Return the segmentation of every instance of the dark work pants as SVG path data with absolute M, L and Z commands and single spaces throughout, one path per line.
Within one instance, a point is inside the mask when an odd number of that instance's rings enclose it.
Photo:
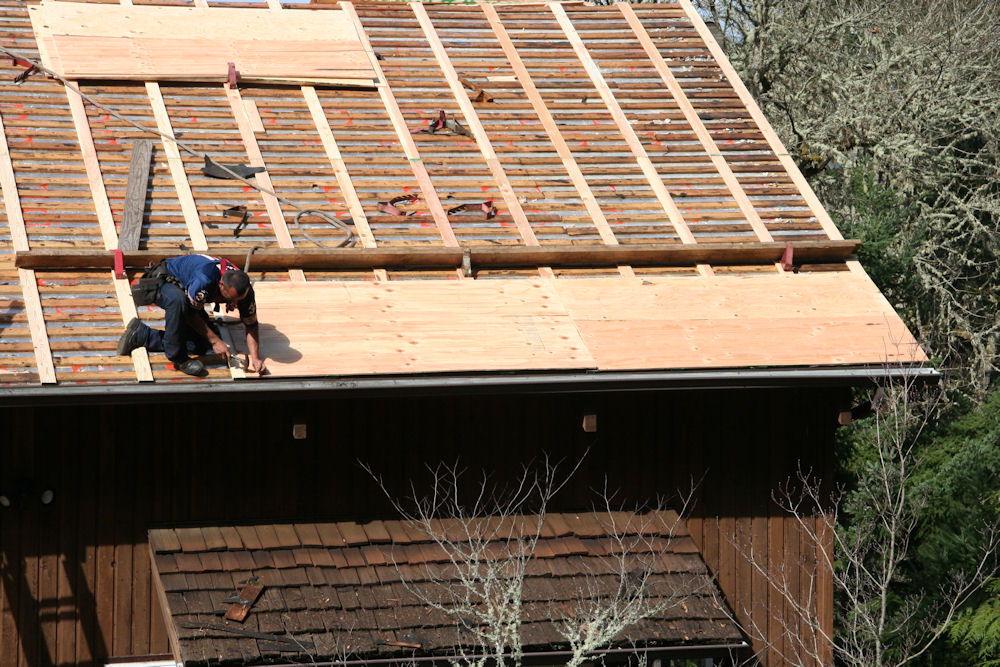
M 210 328 L 217 330 L 203 310 L 194 311 L 189 304 L 187 296 L 183 290 L 171 283 L 163 283 L 155 304 L 163 309 L 165 314 L 165 327 L 163 331 L 143 325 L 140 342 L 149 352 L 163 352 L 171 362 L 178 364 L 188 359 L 190 355 L 200 355 L 212 348 L 208 340 L 196 332 L 187 321 L 192 311 L 196 317 L 202 317 Z

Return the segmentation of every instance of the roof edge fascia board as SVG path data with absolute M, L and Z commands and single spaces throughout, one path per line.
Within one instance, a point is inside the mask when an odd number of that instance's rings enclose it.
M 457 375 L 385 376 L 368 377 L 256 380 L 223 383 L 207 381 L 200 382 L 62 386 L 58 387 L 0 387 L 0 407 L 92 403 L 143 403 L 147 402 L 222 401 L 236 399 L 326 398 L 391 394 L 434 395 L 457 393 L 510 394 L 582 393 L 706 389 L 758 389 L 800 387 L 839 387 L 862 386 L 889 380 L 939 381 L 942 375 L 932 367 L 898 365 L 890 367 L 864 367 L 679 370 L 661 371 L 602 371 Z

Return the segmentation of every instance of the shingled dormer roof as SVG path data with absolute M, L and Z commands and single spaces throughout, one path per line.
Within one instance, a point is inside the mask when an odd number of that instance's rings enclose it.
M 515 373 L 524 377 L 693 370 L 851 368 L 924 361 L 914 339 L 851 255 L 858 243 L 843 239 L 688 1 L 597 7 L 571 3 L 488 5 L 361 4 L 270 6 L 128 5 L 95 24 L 76 3 L 46 0 L 29 19 L 26 3 L 7 0 L 0 8 L 8 29 L 2 46 L 25 61 L 0 63 L 0 180 L 5 204 L 0 216 L 0 378 L 6 396 L 44 384 L 43 396 L 71 392 L 75 386 L 144 384 L 139 392 L 196 382 L 171 370 L 161 355 L 114 356 L 115 341 L 134 312 L 127 286 L 151 260 L 184 252 L 209 252 L 242 263 L 250 249 L 264 346 L 274 381 Z M 229 51 L 199 58 L 199 71 L 150 69 L 157 53 L 196 53 L 204 35 L 176 28 L 176 21 L 212 26 L 222 11 L 263 27 L 270 17 L 301 26 L 272 35 L 244 30 Z M 303 47 L 310 23 L 337 25 L 337 49 L 320 62 L 276 65 L 259 54 Z M 203 153 L 222 164 L 263 167 L 248 183 L 206 176 Z M 128 278 L 116 277 L 114 256 L 126 218 L 142 220 L 137 245 L 119 257 Z M 245 373 L 216 364 L 205 381 L 236 390 Z M 132 163 L 145 139 L 153 140 L 149 175 L 143 182 Z M 35 70 L 19 83 L 12 80 L 41 54 L 61 79 Z M 89 70 L 80 61 L 97 43 L 110 70 Z M 317 210 L 352 230 L 349 248 L 342 229 L 305 210 Z M 136 315 L 156 326 L 162 312 L 141 307 Z M 226 328 L 238 348 L 243 334 L 236 324 Z
M 418 525 L 399 521 L 376 521 L 364 524 L 350 522 L 160 529 L 149 531 L 156 585 L 161 591 L 174 654 L 187 665 L 230 664 L 254 665 L 277 661 L 364 659 L 454 655 L 458 646 L 474 650 L 455 618 L 427 605 L 428 598 L 454 607 L 449 592 L 460 589 L 451 560 L 457 551 L 443 547 Z M 652 604 L 667 600 L 662 610 L 620 634 L 614 645 L 677 649 L 713 646 L 717 652 L 741 646 L 742 638 L 685 526 L 672 511 L 639 515 L 618 512 L 611 517 L 585 513 L 547 515 L 524 578 L 521 635 L 526 653 L 566 649 L 566 643 L 557 632 L 555 623 L 574 614 L 583 601 L 618 590 L 619 555 L 625 549 L 635 571 L 649 577 L 646 584 Z M 262 587 L 241 623 L 221 616 L 233 604 L 224 600 L 239 593 L 254 576 Z M 439 531 L 461 545 L 469 532 L 461 521 L 438 522 Z M 517 534 L 516 523 L 523 521 L 530 535 L 537 517 L 508 518 L 509 534 Z M 488 550 L 499 560 L 510 554 L 503 539 L 496 539 Z

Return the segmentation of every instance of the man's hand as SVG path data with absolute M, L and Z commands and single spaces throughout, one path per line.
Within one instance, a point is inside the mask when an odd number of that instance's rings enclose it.
M 216 338 L 212 342 L 212 348 L 214 353 L 225 359 L 228 364 L 230 356 L 230 351 L 228 345 L 220 338 Z
M 263 360 L 259 358 L 252 356 L 248 358 L 248 370 L 255 372 L 261 375 L 267 374 L 267 369 L 265 364 Z

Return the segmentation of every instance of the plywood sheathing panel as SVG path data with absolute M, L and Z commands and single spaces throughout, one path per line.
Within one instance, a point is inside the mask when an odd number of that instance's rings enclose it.
M 330 10 L 319 13 L 283 13 L 277 16 L 269 10 L 225 7 L 119 6 L 46 0 L 28 9 L 39 44 L 44 65 L 68 78 L 83 79 L 224 81 L 228 73 L 227 63 L 232 62 L 244 80 L 291 82 L 326 82 L 348 80 L 371 85 L 375 74 L 351 24 L 343 11 Z
M 771 366 L 850 365 L 924 361 L 925 357 L 884 298 L 860 277 L 842 274 L 651 278 L 642 281 L 622 279 L 433 281 L 387 283 L 259 284 L 258 312 L 262 322 L 262 346 L 269 351 L 271 372 L 283 377 L 477 371 L 575 369 L 626 370 Z
M 559 305 L 549 279 L 498 281 L 413 281 L 378 283 L 309 283 L 302 285 L 268 283 L 257 285 L 258 316 L 261 321 L 261 346 L 268 351 L 268 367 L 276 377 L 418 373 L 473 370 L 580 369 L 596 367 L 567 314 Z

